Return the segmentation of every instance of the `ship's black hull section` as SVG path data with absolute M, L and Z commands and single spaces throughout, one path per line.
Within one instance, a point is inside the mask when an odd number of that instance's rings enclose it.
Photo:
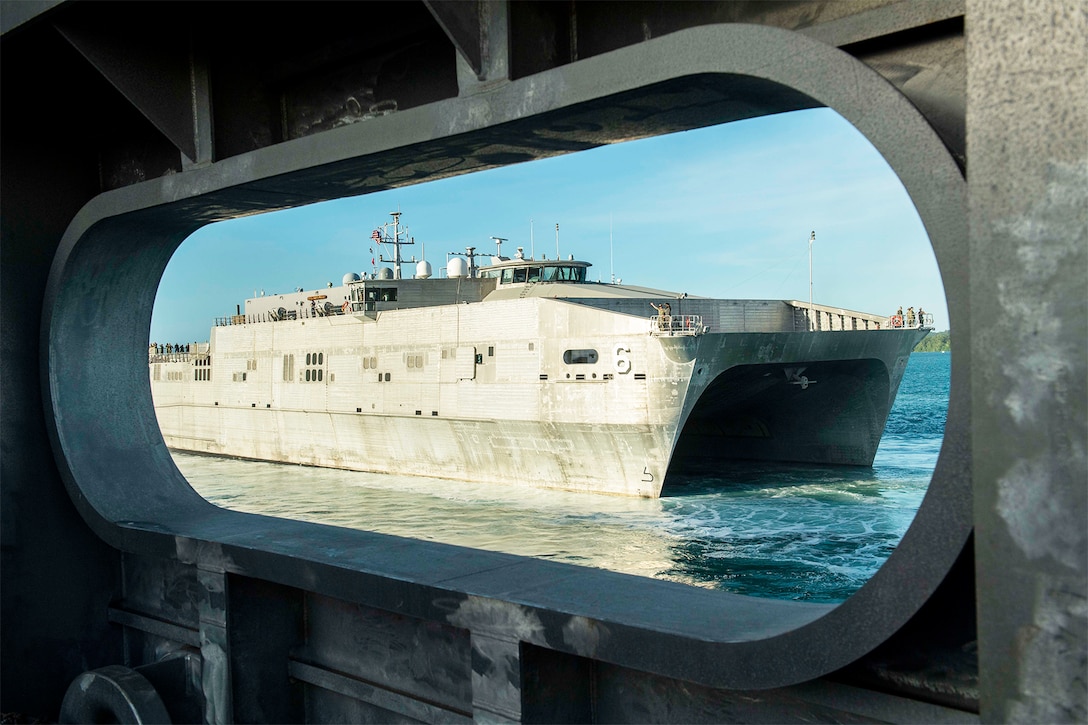
M 872 359 L 811 362 L 801 370 L 795 365 L 777 363 L 734 366 L 720 374 L 705 390 L 693 408 L 680 435 L 670 466 L 670 474 L 697 468 L 703 470 L 717 461 L 752 460 L 862 466 L 871 466 L 887 419 L 892 395 L 890 375 L 883 361 Z

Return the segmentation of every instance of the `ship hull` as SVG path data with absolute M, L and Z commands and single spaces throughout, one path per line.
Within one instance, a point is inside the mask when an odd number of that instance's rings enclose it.
M 750 460 L 856 466 L 871 466 L 912 349 L 919 336 L 899 331 L 845 331 L 841 332 L 728 335 L 709 335 L 699 343 L 698 362 L 713 377 L 700 386 L 692 385 L 692 400 L 687 407 L 671 460 L 671 474 L 691 469 L 704 471 L 723 461 Z
M 175 450 L 360 471 L 404 474 L 642 497 L 660 497 L 670 472 L 737 459 L 870 466 L 911 350 L 922 330 L 850 330 L 815 332 L 707 332 L 701 329 L 663 335 L 644 318 L 555 299 L 522 299 L 486 304 L 402 310 L 371 318 L 349 316 L 240 325 L 215 329 L 204 373 L 200 361 L 185 360 L 152 366 L 152 389 L 164 442 Z
M 659 496 L 672 442 L 664 439 L 660 431 L 645 425 L 550 424 L 525 421 L 459 420 L 296 411 L 268 411 L 184 406 L 158 409 L 166 445 L 176 450 L 269 461 L 388 474 L 399 474 L 597 493 L 650 497 Z M 276 434 L 276 431 L 312 431 L 304 442 Z M 214 438 L 200 433 L 209 430 L 220 431 Z

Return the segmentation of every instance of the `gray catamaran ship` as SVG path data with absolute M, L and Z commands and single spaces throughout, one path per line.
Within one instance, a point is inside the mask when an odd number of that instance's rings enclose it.
M 394 247 L 393 266 L 366 276 L 345 274 L 342 286 L 250 298 L 237 314 L 216 320 L 209 341 L 180 352 L 153 345 L 149 356 L 151 387 L 162 435 L 171 449 L 307 465 L 648 497 L 659 497 L 671 471 L 733 459 L 871 466 L 912 348 L 929 330 L 922 321 L 910 329 L 893 319 L 796 301 L 708 299 L 622 284 L 587 281 L 587 262 L 501 255 L 501 241 L 489 265 L 478 266 L 475 247 L 449 259 L 446 277 L 433 277 L 428 262 L 418 262 L 414 278 L 401 278 L 401 244 L 407 244 L 398 214 L 373 237 Z

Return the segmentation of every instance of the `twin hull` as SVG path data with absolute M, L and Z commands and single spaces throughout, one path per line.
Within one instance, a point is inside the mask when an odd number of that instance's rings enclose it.
M 173 449 L 354 470 L 409 474 L 650 497 L 659 496 L 668 470 L 731 458 L 870 465 L 918 331 L 741 332 L 656 335 L 647 319 L 556 299 L 530 298 L 472 305 L 452 305 L 213 328 L 206 373 L 194 359 L 151 363 L 151 385 L 160 426 L 167 445 Z

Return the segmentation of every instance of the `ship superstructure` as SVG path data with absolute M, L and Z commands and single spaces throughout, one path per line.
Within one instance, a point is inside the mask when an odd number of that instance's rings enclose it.
M 395 269 L 345 275 L 341 286 L 249 298 L 238 314 L 216 320 L 208 343 L 183 352 L 152 350 L 149 372 L 161 432 L 172 449 L 364 471 L 399 473 L 649 497 L 659 496 L 669 471 L 731 458 L 871 466 L 910 352 L 929 328 L 895 328 L 883 317 L 794 301 L 708 299 L 635 286 L 587 281 L 588 262 L 495 254 L 483 267 L 473 247 L 448 261 L 445 276 L 434 277 L 427 262 L 418 263 L 414 278 L 401 277 L 399 218 L 394 216 Z

